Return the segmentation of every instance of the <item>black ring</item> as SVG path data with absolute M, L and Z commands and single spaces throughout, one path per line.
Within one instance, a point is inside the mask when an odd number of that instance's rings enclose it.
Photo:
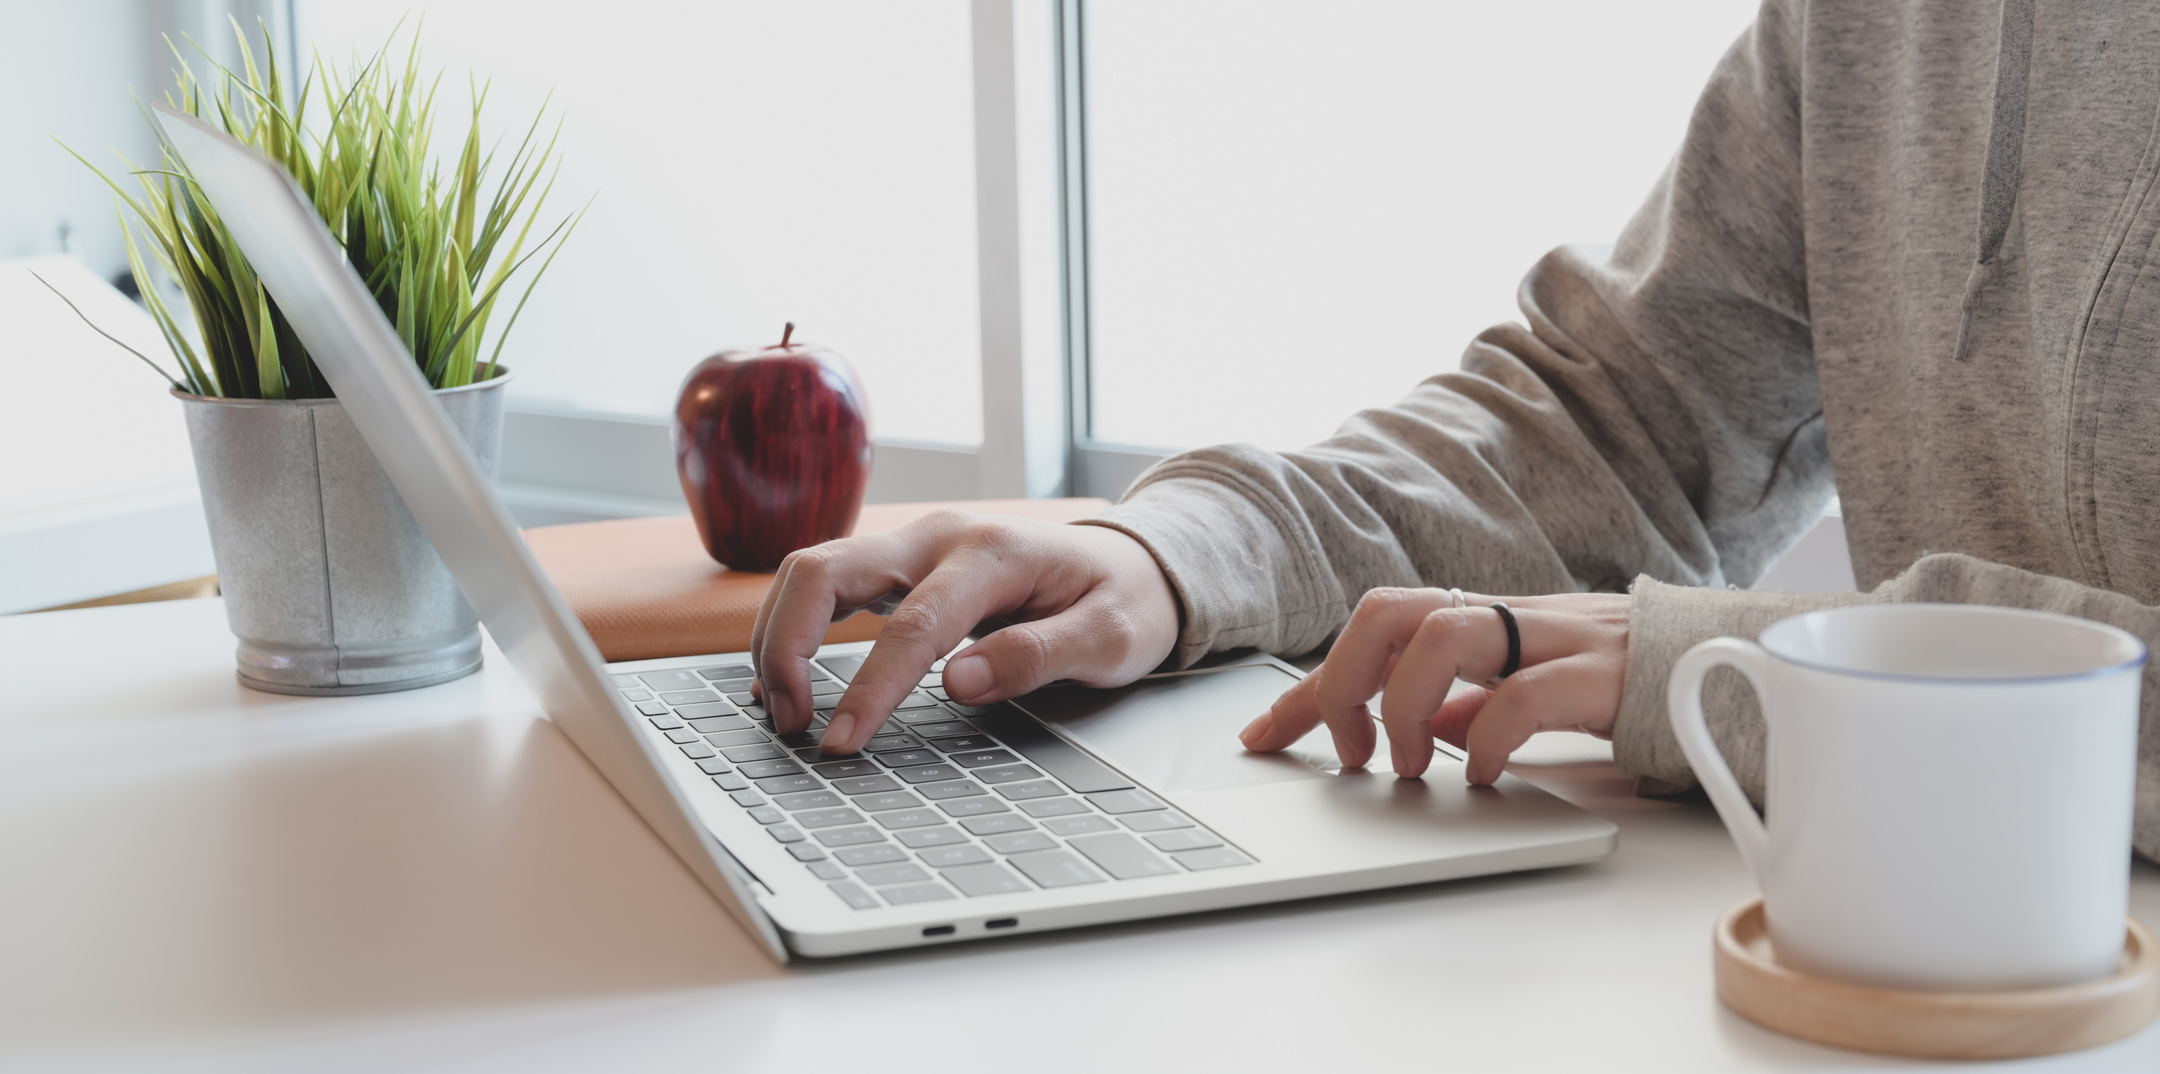
M 1497 677 L 1504 680 L 1520 669 L 1521 645 L 1518 624 L 1512 611 L 1505 603 L 1495 602 L 1489 606 L 1500 615 L 1506 630 L 1508 643 L 1508 651 L 1506 661 Z

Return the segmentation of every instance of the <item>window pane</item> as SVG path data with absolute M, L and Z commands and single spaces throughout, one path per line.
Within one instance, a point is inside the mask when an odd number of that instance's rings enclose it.
M 1494 323 L 1519 319 L 1513 295 L 1523 273 L 1548 249 L 1569 242 L 1610 242 L 1667 163 L 1709 70 L 1754 13 L 1750 0 L 1670 0 L 1625 5 L 1603 0 L 1350 0 L 1256 3 L 1251 0 L 1096 0 L 1086 9 L 1094 436 L 1111 442 L 1179 447 L 1240 439 L 1282 449 L 1321 440 L 1355 409 L 1390 404 L 1427 376 L 1455 367 L 1473 335 Z
M 549 205 L 559 214 L 598 194 L 587 217 L 522 316 L 503 359 L 518 371 L 518 395 L 635 412 L 665 411 L 690 365 L 722 347 L 778 342 L 783 322 L 850 358 L 867 386 L 879 437 L 973 444 L 981 437 L 968 5 L 963 1 L 764 0 L 629 6 L 524 0 L 302 0 L 298 30 L 331 57 L 378 46 L 401 17 L 423 23 L 424 60 L 446 71 L 444 127 L 455 127 L 467 70 L 494 81 L 488 104 L 495 132 L 532 115 L 551 88 L 563 125 L 563 171 Z

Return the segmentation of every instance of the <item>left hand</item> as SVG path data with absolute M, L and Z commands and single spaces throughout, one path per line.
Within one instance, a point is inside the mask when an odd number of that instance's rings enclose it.
M 1419 778 L 1431 762 L 1435 737 L 1468 751 L 1467 780 L 1485 786 L 1498 779 L 1510 754 L 1540 730 L 1574 730 L 1610 738 L 1626 670 L 1629 597 L 1624 594 L 1572 594 L 1501 598 L 1465 593 L 1467 607 L 1456 608 L 1450 590 L 1384 588 L 1365 594 L 1321 666 L 1284 694 L 1239 736 L 1249 750 L 1270 753 L 1290 746 L 1323 720 L 1330 726 L 1339 760 L 1347 767 L 1362 765 L 1372 756 L 1376 736 L 1367 702 L 1378 692 L 1395 772 L 1402 778 Z M 1507 635 L 1499 613 L 1489 606 L 1503 600 L 1516 615 L 1521 643 L 1520 668 L 1504 681 L 1498 678 L 1507 658 Z M 1450 698 L 1448 693 L 1458 679 L 1474 685 Z

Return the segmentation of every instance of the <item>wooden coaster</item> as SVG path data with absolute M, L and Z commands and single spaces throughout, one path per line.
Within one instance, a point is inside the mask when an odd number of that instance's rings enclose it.
M 2124 955 L 2116 973 L 2104 979 L 2063 987 L 1990 993 L 1931 993 L 1886 989 L 1837 981 L 1798 972 L 1776 962 L 1767 934 L 1762 897 L 1756 896 L 1734 908 L 1719 922 L 1715 932 L 1715 973 L 1718 996 L 1732 1010 L 1766 1027 L 1820 1043 L 1869 1052 L 1936 1058 L 1992 1059 L 2036 1056 L 2085 1049 L 2124 1038 L 2138 1031 L 2160 1013 L 2160 947 L 2151 931 L 2134 919 L 2128 921 Z

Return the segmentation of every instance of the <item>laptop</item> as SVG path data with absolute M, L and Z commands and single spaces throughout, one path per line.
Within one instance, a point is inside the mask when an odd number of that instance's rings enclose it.
M 1011 702 L 975 707 L 950 702 L 933 670 L 860 756 L 821 756 L 812 733 L 781 735 L 748 691 L 752 663 L 746 653 L 607 664 L 533 558 L 489 480 L 445 417 L 401 342 L 296 184 L 275 164 L 223 133 L 160 103 L 156 121 L 290 321 L 495 641 L 553 721 L 724 906 L 781 961 L 962 941 L 1594 861 L 1614 849 L 1616 827 L 1508 775 L 1486 789 L 1464 784 L 1461 754 L 1445 750 L 1422 780 L 1401 780 L 1384 769 L 1343 769 L 1320 731 L 1281 755 L 1248 754 L 1235 733 L 1299 677 L 1296 668 L 1270 658 L 1146 678 L 1116 690 L 1053 686 Z M 814 658 L 813 689 L 822 721 L 871 646 L 827 645 Z

